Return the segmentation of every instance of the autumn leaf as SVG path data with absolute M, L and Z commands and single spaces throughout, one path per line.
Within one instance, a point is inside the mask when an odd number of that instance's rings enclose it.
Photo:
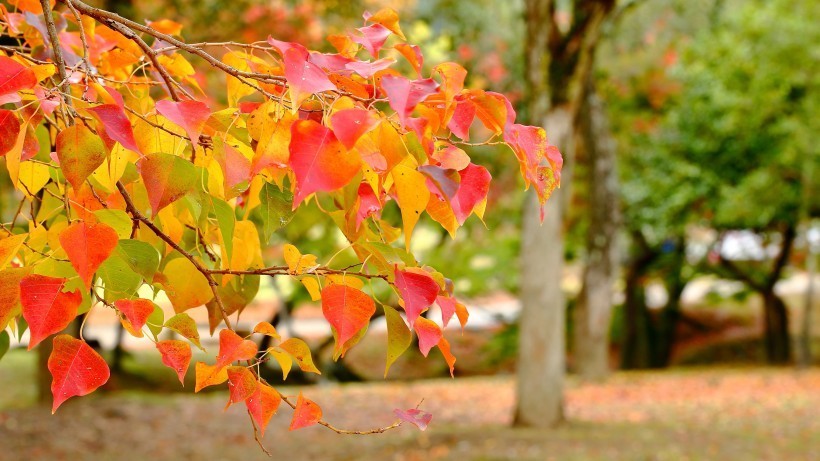
M 57 278 L 40 275 L 29 275 L 20 280 L 20 297 L 23 316 L 29 325 L 30 337 L 28 349 L 29 351 L 51 334 L 57 333 L 65 329 L 76 316 L 82 300 L 82 295 L 80 291 L 62 292 L 68 280 L 64 278 Z
M 371 55 L 372 57 L 377 58 L 382 47 L 391 33 L 390 29 L 380 24 L 376 23 L 369 26 L 355 29 L 360 33 L 358 34 L 350 34 L 350 37 L 353 42 L 361 44 Z
M 322 310 L 325 317 L 335 331 L 337 335 L 334 355 L 345 355 L 345 343 L 352 338 L 363 328 L 368 324 L 376 309 L 374 300 L 363 292 L 355 288 L 343 285 L 334 285 L 326 285 L 321 294 L 322 300 Z
M 430 276 L 422 273 L 399 270 L 397 266 L 394 270 L 395 280 L 395 285 L 404 303 L 404 308 L 407 315 L 408 321 L 412 327 L 422 312 L 423 312 L 433 304 L 440 290 L 438 283 Z
M 88 177 L 101 165 L 108 155 L 108 151 L 100 137 L 95 135 L 85 125 L 77 124 L 66 128 L 58 133 L 56 139 L 56 153 L 60 163 L 60 167 L 66 179 L 74 189 L 79 189 Z
M 143 337 L 141 330 L 146 323 L 148 318 L 154 311 L 156 305 L 149 300 L 137 298 L 132 300 L 126 299 L 116 300 L 113 305 L 125 316 L 127 323 L 123 323 L 131 333 L 138 337 Z
M 432 321 L 423 317 L 419 317 L 414 324 L 413 327 L 417 334 L 419 339 L 419 348 L 422 354 L 426 357 L 431 349 L 438 344 L 442 337 L 442 330 Z
M 243 339 L 233 331 L 228 329 L 220 330 L 219 339 L 219 354 L 217 357 L 216 367 L 223 367 L 237 361 L 248 360 L 253 359 L 256 355 L 258 349 L 256 344 L 252 341 Z
M 37 83 L 37 79 L 33 71 L 14 60 L 5 56 L 0 56 L 0 105 L 7 103 L 20 101 L 19 97 L 16 93 L 21 90 L 33 88 Z
M 193 100 L 181 101 L 160 100 L 156 102 L 155 106 L 158 113 L 169 119 L 173 123 L 183 128 L 188 135 L 193 144 L 198 144 L 200 136 L 207 121 L 211 114 L 209 107 L 205 103 Z
M 296 247 L 290 244 L 285 244 L 283 249 L 284 259 L 288 267 L 289 272 L 295 275 L 299 275 L 304 273 L 308 270 L 317 266 L 317 256 L 308 254 L 303 255 Z
M 225 382 L 228 378 L 226 367 L 220 367 L 213 365 L 209 365 L 202 362 L 197 362 L 195 366 L 195 392 L 198 392 L 206 387 L 220 384 Z
M 232 366 L 227 368 L 229 395 L 229 400 L 225 407 L 226 409 L 232 404 L 244 401 L 253 395 L 260 384 L 252 372 L 245 367 L 237 366 Z
M 148 199 L 152 209 L 152 215 L 156 216 L 159 211 L 188 193 L 194 190 L 198 177 L 195 166 L 185 159 L 173 155 L 162 153 L 153 153 L 143 158 L 137 163 L 148 194 Z
M 91 287 L 93 276 L 102 263 L 112 254 L 118 243 L 118 235 L 112 227 L 102 223 L 89 224 L 85 222 L 75 222 L 62 231 L 59 238 L 61 246 L 66 253 L 72 265 L 77 272 L 87 288 Z
M 397 12 L 391 8 L 384 8 L 372 15 L 365 13 L 365 18 L 367 22 L 379 24 L 383 26 L 398 36 L 402 39 L 406 39 L 401 29 L 399 22 L 399 16 Z
M 456 360 L 455 356 L 451 352 L 450 345 L 448 341 L 442 336 L 437 344 L 445 360 L 448 365 L 451 377 L 454 377 L 454 367 Z
M 177 313 L 203 305 L 210 301 L 214 296 L 208 281 L 187 258 L 181 257 L 169 261 L 165 266 L 163 273 L 166 279 L 164 286 L 167 295 Z
M 0 330 L 4 330 L 11 320 L 16 317 L 21 313 L 20 287 L 20 281 L 29 274 L 30 268 L 25 267 L 21 268 L 11 268 L 0 270 Z
M 336 86 L 328 79 L 327 74 L 314 64 L 308 61 L 307 55 L 300 50 L 296 49 L 288 49 L 283 55 L 285 75 L 290 87 L 292 101 L 294 110 L 300 106 L 309 97 L 314 94 L 326 91 L 336 90 Z
M 271 387 L 263 383 L 259 383 L 254 392 L 245 401 L 246 406 L 259 429 L 263 437 L 267 426 L 271 418 L 277 411 L 281 402 L 281 397 L 279 393 Z
M 296 361 L 302 371 L 320 374 L 322 373 L 315 367 L 312 357 L 310 349 L 304 341 L 298 338 L 290 338 L 279 345 L 278 347 L 291 355 Z
M 57 408 L 70 397 L 87 395 L 106 383 L 111 375 L 105 360 L 84 341 L 63 334 L 55 337 L 53 341 L 53 349 L 48 361 L 48 368 L 53 378 L 51 388 L 53 399 L 52 414 L 56 412 Z
M 131 123 L 125 114 L 123 109 L 120 105 L 114 104 L 104 104 L 87 109 L 100 121 L 103 126 L 105 133 L 111 140 L 118 142 L 125 148 L 137 153 L 141 153 L 135 139 Z
M 434 93 L 438 85 L 433 79 L 413 80 L 412 81 L 404 77 L 389 75 L 385 75 L 381 80 L 381 84 L 387 96 L 390 107 L 398 114 L 402 125 L 406 125 L 408 118 L 417 104 L 421 102 L 428 96 Z
M 486 200 L 491 179 L 491 176 L 487 169 L 481 166 L 470 163 L 466 168 L 459 172 L 460 178 L 460 185 L 456 194 L 451 200 L 451 206 L 459 224 L 463 224 L 466 219 L 476 208 L 480 203 Z
M 4 156 L 15 146 L 17 138 L 21 128 L 21 124 L 15 112 L 8 110 L 0 109 L 0 157 Z
M 314 425 L 320 421 L 322 416 L 322 410 L 316 403 L 304 397 L 300 391 L 297 400 L 297 402 L 289 429 L 291 431 Z
M 19 234 L 15 235 L 11 235 L 0 240 L 0 272 L 14 259 L 27 237 L 27 234 Z
M 347 150 L 344 146 L 336 137 L 331 130 L 312 120 L 300 120 L 293 123 L 291 138 L 289 164 L 295 175 L 296 183 L 293 205 L 293 209 L 297 208 L 304 198 L 317 191 L 333 191 L 346 185 L 358 172 L 362 161 L 354 151 Z
M 164 326 L 186 338 L 198 347 L 204 350 L 201 345 L 198 329 L 195 321 L 186 313 L 178 313 L 165 322 Z
M 387 327 L 387 356 L 384 377 L 386 378 L 390 367 L 409 347 L 412 342 L 412 335 L 410 331 L 399 313 L 391 307 L 383 305 Z
M 259 322 L 254 328 L 252 332 L 261 334 L 272 337 L 275 339 L 281 339 L 281 337 L 277 331 L 276 331 L 275 327 L 268 322 Z
M 352 149 L 361 136 L 375 128 L 379 122 L 378 118 L 371 112 L 367 110 L 354 108 L 350 109 L 344 109 L 334 113 L 330 120 L 333 132 L 339 141 L 348 149 Z
M 161 355 L 162 362 L 177 373 L 180 382 L 184 387 L 184 378 L 187 372 L 192 356 L 192 352 L 190 346 L 187 342 L 179 340 L 162 340 L 155 344 Z
M 401 420 L 414 425 L 422 431 L 426 430 L 427 427 L 432 419 L 432 414 L 416 409 L 403 410 L 395 409 L 394 414 Z

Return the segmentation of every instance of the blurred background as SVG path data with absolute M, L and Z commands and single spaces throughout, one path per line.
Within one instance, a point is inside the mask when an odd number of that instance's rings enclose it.
M 365 437 L 339 436 L 319 426 L 288 434 L 289 413 L 275 416 L 263 440 L 275 457 L 289 459 L 459 460 L 820 459 L 820 276 L 816 275 L 820 245 L 820 149 L 815 137 L 820 131 L 820 3 L 808 0 L 568 0 L 544 1 L 504 0 L 112 0 L 89 2 L 140 21 L 168 18 L 182 23 L 186 42 L 257 41 L 271 36 L 321 50 L 329 47 L 324 36 L 362 26 L 361 12 L 389 6 L 398 11 L 409 42 L 421 45 L 427 68 L 449 59 L 469 69 L 468 85 L 506 93 L 526 123 L 543 125 L 566 157 L 562 187 L 553 198 L 544 227 L 527 225 L 536 210 L 523 191 L 512 152 L 491 145 L 467 152 L 490 169 L 494 179 L 484 224 L 472 217 L 454 239 L 429 218 L 418 222 L 413 250 L 417 257 L 454 280 L 457 295 L 471 308 L 466 330 L 451 325 L 447 334 L 457 358 L 455 381 L 437 350 L 427 359 L 410 351 L 396 362 L 387 381 L 382 378 L 386 340 L 383 320 L 375 320 L 366 338 L 340 362 L 331 361 L 331 331 L 303 288 L 286 279 L 264 280 L 255 301 L 239 316 L 239 327 L 250 329 L 259 321 L 272 321 L 283 333 L 308 340 L 323 375 L 318 379 L 292 371 L 283 394 L 303 392 L 324 407 L 325 419 L 340 427 L 365 429 L 391 423 L 393 409 L 418 405 L 435 415 L 426 433 L 403 427 L 387 434 Z M 221 412 L 226 392 L 192 396 L 193 372 L 184 390 L 150 345 L 125 335 L 115 315 L 98 308 L 88 318 L 84 335 L 102 349 L 115 374 L 101 393 L 70 401 L 53 417 L 41 400 L 50 400 L 49 379 L 35 353 L 25 353 L 15 342 L 0 362 L 0 460 L 122 460 L 265 459 L 239 406 Z M 275 263 L 285 241 L 316 255 L 331 255 L 345 242 L 331 221 L 309 210 L 276 233 L 268 258 Z M 525 399 L 560 402 L 555 414 L 543 414 L 541 427 L 513 428 L 512 422 L 527 420 Z M 10 222 L 17 205 L 5 169 L 0 167 L 0 218 Z M 542 361 L 518 344 L 543 333 L 559 358 Z M 518 327 L 522 308 L 566 312 Z M 223 94 L 224 79 L 202 68 L 210 80 L 199 82 L 210 96 Z M 209 336 L 205 309 L 197 316 L 205 347 L 217 344 Z M 548 82 L 535 82 L 532 68 L 547 62 Z M 533 394 L 532 380 L 548 380 L 547 395 Z M 272 384 L 282 379 L 273 363 L 266 372 Z M 538 4 L 548 5 L 546 17 L 536 15 Z

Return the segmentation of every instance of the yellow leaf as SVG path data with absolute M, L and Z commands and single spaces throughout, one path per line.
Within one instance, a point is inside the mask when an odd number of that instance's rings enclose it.
M 291 370 L 292 364 L 292 359 L 290 355 L 286 352 L 282 350 L 277 347 L 270 347 L 267 352 L 278 362 L 283 373 L 283 380 L 286 380 L 287 376 Z
M 307 290 L 310 296 L 312 301 L 317 301 L 321 299 L 321 293 L 317 279 L 313 277 L 304 277 L 301 281 Z
M 347 286 L 361 290 L 364 285 L 364 281 L 360 278 L 352 275 L 338 274 L 331 274 L 326 276 L 328 283 L 336 285 L 340 285 Z
M 302 256 L 301 252 L 296 247 L 290 244 L 286 244 L 284 247 L 284 258 L 288 267 L 290 272 L 297 275 L 302 273 L 311 268 L 317 266 L 317 256 L 308 254 Z
M 17 234 L 0 240 L 0 272 L 13 260 L 26 238 L 28 234 Z
M 175 312 L 179 313 L 191 308 L 197 307 L 205 304 L 213 298 L 213 293 L 207 279 L 196 268 L 189 260 L 182 256 L 167 263 L 163 271 L 166 280 L 164 288 L 174 308 Z
M 430 193 L 426 186 L 426 177 L 416 170 L 417 164 L 413 157 L 408 156 L 391 171 L 391 175 L 394 181 L 398 204 L 401 210 L 407 252 L 409 251 L 412 232 L 422 213 L 427 206 L 430 197 Z

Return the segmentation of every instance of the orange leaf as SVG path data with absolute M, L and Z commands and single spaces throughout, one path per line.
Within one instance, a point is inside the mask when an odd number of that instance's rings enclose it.
M 50 335 L 62 331 L 77 316 L 78 308 L 82 301 L 82 295 L 79 290 L 68 292 L 62 291 L 68 279 L 51 277 L 40 275 L 30 275 L 23 278 L 20 283 L 20 292 L 23 316 L 29 324 L 30 338 L 28 350 L 30 350 Z
M 87 344 L 83 341 L 64 334 L 55 337 L 53 341 L 53 350 L 48 360 L 48 368 L 53 377 L 51 388 L 53 399 L 52 414 L 67 399 L 74 396 L 81 396 L 89 394 L 107 382 L 110 376 L 108 367 L 104 359 Z
M 254 394 L 259 384 L 256 377 L 247 368 L 239 366 L 232 366 L 227 368 L 229 393 L 230 393 L 229 401 L 226 405 L 226 410 L 231 404 L 244 401 Z
M 220 331 L 219 340 L 219 353 L 216 365 L 218 367 L 223 367 L 228 365 L 233 362 L 243 360 L 249 360 L 255 357 L 258 349 L 256 343 L 250 340 L 246 340 L 239 336 L 234 331 L 227 329 Z
M 154 312 L 155 304 L 149 300 L 143 299 L 137 299 L 131 300 L 123 299 L 114 302 L 115 307 L 125 316 L 127 323 L 126 328 L 133 334 L 138 337 L 142 337 L 141 329 L 145 324 L 148 317 Z
M 454 366 L 456 359 L 451 352 L 449 342 L 442 336 L 437 344 L 448 365 L 450 371 L 451 377 L 454 377 Z
M 59 240 L 72 265 L 77 272 L 87 288 L 90 288 L 94 273 L 105 260 L 111 255 L 118 243 L 118 234 L 112 227 L 102 223 L 90 224 L 83 222 L 78 222 L 69 226 L 60 233 Z
M 316 424 L 321 420 L 322 414 L 321 408 L 314 402 L 303 397 L 302 393 L 300 391 L 294 413 L 289 429 L 291 431 L 310 426 Z
M 278 392 L 269 386 L 261 383 L 256 388 L 255 392 L 249 397 L 245 401 L 248 410 L 259 428 L 261 435 L 264 435 L 267 426 L 272 416 L 276 413 L 281 402 L 281 398 Z
M 165 340 L 157 342 L 155 347 L 160 351 L 162 362 L 177 373 L 180 382 L 184 387 L 184 380 L 192 355 L 190 345 L 184 341 L 178 340 Z
M 195 368 L 196 377 L 195 392 L 197 392 L 206 387 L 220 384 L 227 381 L 228 377 L 226 369 L 224 366 L 220 367 L 209 365 L 202 362 L 197 362 Z
M 376 309 L 373 299 L 363 292 L 350 286 L 333 284 L 325 286 L 322 292 L 322 310 L 325 317 L 337 334 L 335 349 L 334 355 L 344 355 L 346 343 L 368 324 Z

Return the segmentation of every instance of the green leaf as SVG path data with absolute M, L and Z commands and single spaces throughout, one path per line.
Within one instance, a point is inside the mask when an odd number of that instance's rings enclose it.
M 209 197 L 213 206 L 213 211 L 218 223 L 220 231 L 221 231 L 228 261 L 231 261 L 233 249 L 233 238 L 236 221 L 236 217 L 233 209 L 227 202 L 209 195 Z
M 115 254 L 107 259 L 99 268 L 97 272 L 101 279 L 105 287 L 105 298 L 110 301 L 126 298 L 133 296 L 142 284 L 143 280 L 142 276 L 133 270 L 133 268 L 120 256 Z
M 148 317 L 146 321 L 146 325 L 153 335 L 155 340 L 158 340 L 158 335 L 162 332 L 164 321 L 164 311 L 159 306 L 155 305 L 154 310 Z
M 412 341 L 412 334 L 401 316 L 396 310 L 389 306 L 383 305 L 387 325 L 388 337 L 387 357 L 384 377 L 386 378 L 390 367 L 409 347 Z
M 114 229 L 120 239 L 126 239 L 130 237 L 133 226 L 132 221 L 128 214 L 122 210 L 110 209 L 102 209 L 94 212 L 94 214 L 100 222 L 108 225 Z
M 4 358 L 3 357 L 9 349 L 10 345 L 10 337 L 7 331 L 0 331 L 0 359 Z
M 258 209 L 263 223 L 263 233 L 264 241 L 268 242 L 270 238 L 275 231 L 289 223 L 295 213 L 292 209 L 293 201 L 293 194 L 288 190 L 280 190 L 279 187 L 272 183 L 266 183 L 262 188 L 260 192 L 259 197 L 261 204 Z
M 130 266 L 132 270 L 140 275 L 146 282 L 151 283 L 159 266 L 160 260 L 160 256 L 157 250 L 152 246 L 146 242 L 135 240 L 126 240 L 124 239 L 119 241 L 115 254 L 121 257 Z

